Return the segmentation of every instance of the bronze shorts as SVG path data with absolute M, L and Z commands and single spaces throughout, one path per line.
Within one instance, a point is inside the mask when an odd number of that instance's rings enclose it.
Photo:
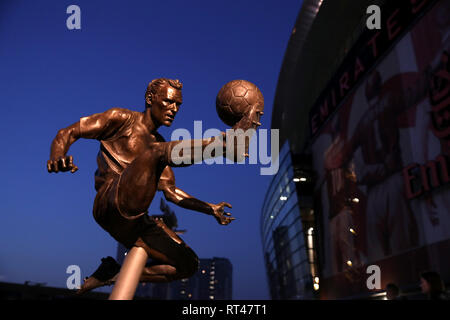
M 138 244 L 141 240 L 150 248 L 164 254 L 168 258 L 173 262 L 178 271 L 188 277 L 197 271 L 199 265 L 197 256 L 193 250 L 186 245 L 184 241 L 165 225 L 162 221 L 154 219 L 145 212 L 137 216 L 129 217 L 121 213 L 117 205 L 117 186 L 119 181 L 118 176 L 116 178 L 107 180 L 99 189 L 95 199 L 93 212 L 96 222 L 117 241 L 129 249 L 133 246 L 139 246 L 146 247 Z M 156 260 L 154 264 L 159 264 Z

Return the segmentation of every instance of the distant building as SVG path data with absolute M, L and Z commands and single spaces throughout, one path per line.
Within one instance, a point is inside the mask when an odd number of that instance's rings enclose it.
M 171 283 L 171 299 L 178 300 L 232 300 L 232 264 L 228 259 L 215 257 L 211 259 L 200 259 L 200 267 L 197 273 L 188 279 L 184 279 Z

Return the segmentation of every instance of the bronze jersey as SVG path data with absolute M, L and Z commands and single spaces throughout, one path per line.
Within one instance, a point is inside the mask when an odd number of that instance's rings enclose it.
M 120 108 L 112 108 L 105 112 L 91 115 L 80 119 L 80 130 L 82 138 L 96 139 L 100 141 L 100 150 L 97 157 L 97 162 L 98 168 L 95 174 L 95 187 L 97 191 L 109 177 L 113 177 L 121 174 L 125 168 L 153 142 L 158 141 L 163 141 L 162 137 L 156 132 L 150 132 L 143 122 L 144 114 L 139 112 Z

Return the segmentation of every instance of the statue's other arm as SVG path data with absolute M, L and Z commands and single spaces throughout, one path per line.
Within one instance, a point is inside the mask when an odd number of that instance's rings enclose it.
M 102 113 L 98 113 L 87 117 L 82 118 L 77 122 L 66 128 L 59 130 L 51 145 L 50 158 L 47 162 L 47 166 L 48 172 L 71 171 L 72 173 L 78 170 L 77 166 L 73 164 L 73 156 L 66 156 L 66 155 L 71 145 L 80 138 L 95 139 L 102 140 L 114 134 L 125 122 L 130 117 L 130 113 L 127 109 L 113 108 Z
M 166 166 L 161 175 L 158 185 L 158 190 L 163 192 L 166 199 L 171 202 L 183 208 L 198 211 L 213 216 L 219 224 L 227 225 L 236 218 L 230 217 L 232 215 L 224 211 L 224 206 L 231 208 L 231 205 L 225 202 L 222 202 L 218 204 L 211 204 L 200 200 L 192 196 L 175 186 L 175 179 L 173 171 L 170 166 Z

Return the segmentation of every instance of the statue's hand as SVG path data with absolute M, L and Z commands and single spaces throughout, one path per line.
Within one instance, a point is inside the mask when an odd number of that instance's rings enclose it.
M 258 104 L 253 104 L 255 105 L 250 106 L 242 117 L 232 128 L 236 132 L 243 131 L 245 144 L 244 147 L 244 152 L 242 155 L 234 154 L 234 157 L 230 157 L 229 159 L 235 162 L 239 162 L 245 159 L 244 156 L 249 158 L 248 150 L 249 150 L 251 135 L 247 137 L 247 131 L 253 135 L 256 131 L 260 125 L 261 127 L 260 118 L 263 114 L 263 112 Z M 236 153 L 240 148 L 234 144 L 235 139 L 232 137 L 227 143 L 232 144 L 232 149 L 234 146 Z M 224 139 L 227 140 L 228 133 L 228 129 Z M 238 138 L 237 141 L 243 141 Z M 228 159 L 228 153 L 227 156 Z
M 212 215 L 213 215 L 219 224 L 223 225 L 227 225 L 232 222 L 231 221 L 235 220 L 235 217 L 231 217 L 231 213 L 225 212 L 225 211 L 224 207 L 233 208 L 230 204 L 225 202 L 221 202 L 221 203 L 215 205 L 211 204 L 213 211 Z
M 258 104 L 254 104 L 247 110 L 241 119 L 241 120 L 236 123 L 233 127 L 234 130 L 241 129 L 245 131 L 249 129 L 255 129 L 255 130 L 261 125 L 260 120 L 260 119 L 263 114 L 263 112 Z
M 63 156 L 55 159 L 51 159 L 47 161 L 47 169 L 49 173 L 54 172 L 56 173 L 60 171 L 63 172 L 71 171 L 72 173 L 77 172 L 78 168 L 73 162 L 73 157 L 71 156 Z

